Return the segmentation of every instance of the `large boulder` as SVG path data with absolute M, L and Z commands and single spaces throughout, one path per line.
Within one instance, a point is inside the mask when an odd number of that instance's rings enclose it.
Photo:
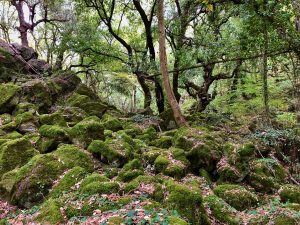
M 20 93 L 21 89 L 20 87 L 13 84 L 7 83 L 9 84 L 1 84 L 0 87 L 0 113 L 11 113 L 14 108 L 18 103 L 19 99 L 19 95 L 18 94 Z
M 15 177 L 15 182 L 12 189 L 10 194 L 11 198 L 11 202 L 21 207 L 30 207 L 34 204 L 41 201 L 48 193 L 53 184 L 65 170 L 70 169 L 76 166 L 80 166 L 87 171 L 93 171 L 93 163 L 91 159 L 87 154 L 77 147 L 72 145 L 60 145 L 58 150 L 52 153 L 44 154 L 40 154 L 35 156 L 25 165 L 18 170 Z
M 24 138 L 18 138 L 20 139 L 11 140 L 6 142 L 0 146 L 0 178 L 5 173 L 18 167 L 20 167 L 27 163 L 34 155 L 38 154 L 38 151 L 34 149 L 32 145 L 28 139 Z

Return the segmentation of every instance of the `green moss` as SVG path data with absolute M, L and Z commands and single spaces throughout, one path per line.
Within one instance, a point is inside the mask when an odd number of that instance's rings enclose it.
M 67 125 L 65 120 L 61 112 L 56 112 L 52 114 L 43 114 L 39 116 L 39 120 L 41 124 L 52 125 L 65 126 Z
M 66 192 L 70 191 L 71 187 L 72 187 L 82 179 L 84 178 L 86 174 L 86 170 L 80 167 L 76 166 L 67 172 L 61 179 L 52 189 L 49 195 L 49 196 L 53 198 L 57 198 L 65 192 Z
M 151 184 L 157 182 L 155 178 L 151 176 L 141 175 L 139 176 L 133 180 L 126 184 L 125 183 L 124 189 L 125 193 L 131 192 L 132 191 L 138 188 L 142 183 L 145 184 Z
M 254 155 L 256 151 L 256 147 L 252 144 L 250 143 L 243 146 L 243 147 L 238 150 L 238 154 L 243 158 L 246 157 L 250 157 Z
M 0 118 L 2 122 L 2 125 L 5 125 L 11 122 L 12 122 L 13 119 L 11 115 L 7 113 L 0 115 Z
M 273 159 L 270 158 L 267 158 L 263 159 L 253 160 L 250 164 L 250 173 L 248 181 L 257 191 L 270 192 L 275 190 L 279 187 L 279 183 L 283 183 L 286 176 L 286 174 L 284 169 L 278 162 Z
M 67 100 L 67 104 L 70 106 L 75 107 L 73 106 L 78 107 L 82 109 L 90 116 L 97 116 L 102 117 L 102 116 L 107 109 L 107 106 L 98 100 L 94 100 L 89 97 L 85 95 L 82 95 L 75 93 Z
M 146 148 L 145 149 L 143 152 L 143 159 L 144 157 L 146 161 L 147 160 L 150 164 L 153 164 L 157 157 L 164 154 L 167 151 L 164 149 L 159 148 L 155 147 L 152 147 L 150 146 Z
M 157 172 L 161 172 L 165 170 L 170 163 L 170 160 L 167 158 L 163 156 L 158 156 L 154 162 L 155 168 Z
M 74 143 L 80 146 L 86 147 L 94 140 L 98 139 L 102 140 L 104 137 L 104 130 L 101 121 L 98 117 L 94 116 L 90 116 L 92 117 L 88 117 L 75 125 L 74 127 L 70 128 L 69 133 L 72 139 L 73 143 Z
M 140 139 L 146 142 L 147 143 L 149 143 L 154 140 L 157 139 L 158 135 L 156 131 L 153 127 L 150 127 L 148 128 L 141 132 L 143 133 L 141 135 L 137 135 L 136 138 Z
M 171 147 L 172 145 L 172 137 L 168 136 L 162 136 L 157 139 L 150 142 L 150 145 L 161 148 L 163 148 L 167 149 Z
M 18 115 L 26 112 L 32 112 L 30 113 L 34 114 L 38 111 L 38 107 L 34 104 L 27 102 L 22 102 L 20 103 L 16 106 L 14 111 L 14 115 Z
M 92 204 L 88 202 L 84 202 L 81 207 L 77 208 L 79 207 L 76 205 L 68 205 L 65 210 L 66 215 L 69 219 L 73 217 L 79 217 L 90 216 L 92 215 L 94 210 L 97 208 L 95 204 Z
M 199 172 L 199 176 L 205 178 L 205 179 L 207 183 L 207 184 L 211 185 L 212 183 L 211 177 L 209 173 L 205 170 L 204 169 L 200 169 Z
M 130 196 L 125 196 L 118 199 L 118 204 L 123 205 L 121 206 L 126 205 L 132 201 L 130 200 L 132 200 Z
M 225 200 L 228 204 L 240 211 L 256 206 L 258 202 L 258 199 L 256 195 L 247 190 L 243 187 L 238 185 L 226 184 L 222 185 L 218 185 L 214 190 L 214 193 L 219 197 L 220 197 Z
M 86 185 L 81 188 L 80 189 L 81 193 L 89 195 L 100 194 L 107 194 L 116 193 L 119 191 L 120 187 L 118 183 L 114 182 L 99 182 L 95 181 L 97 182 L 93 182 Z
M 130 181 L 135 178 L 139 176 L 144 174 L 144 172 L 142 164 L 138 159 L 134 159 L 126 164 L 124 166 L 120 172 L 118 178 L 122 181 L 126 182 Z
M 300 204 L 300 187 L 293 185 L 290 184 L 282 186 L 280 190 L 279 189 L 279 193 L 281 200 L 281 201 L 285 202 L 296 203 Z
M 11 195 L 11 201 L 19 206 L 24 207 L 29 207 L 35 204 L 43 199 L 48 193 L 54 182 L 65 170 L 70 169 L 78 165 L 88 171 L 93 171 L 93 163 L 89 156 L 80 149 L 75 146 L 71 145 L 60 145 L 58 150 L 52 153 L 37 155 L 32 158 L 28 163 L 19 169 L 16 175 L 16 182 L 12 190 Z
M 107 223 L 109 224 L 107 225 L 119 225 L 124 224 L 124 218 L 123 218 L 119 216 L 113 216 L 115 217 L 111 217 L 109 218 Z
M 66 129 L 57 125 L 44 125 L 40 127 L 39 132 L 42 136 L 52 138 L 62 137 L 66 137 L 67 136 Z
M 241 224 L 241 223 L 237 217 L 236 215 L 237 213 L 235 209 L 230 206 L 222 199 L 214 195 L 207 196 L 204 200 L 207 204 L 215 218 L 222 222 L 223 222 L 230 225 L 237 225 Z
M 168 198 L 166 199 L 166 203 L 169 208 L 177 210 L 179 214 L 189 219 L 189 221 L 193 224 L 209 224 L 208 219 L 205 213 L 205 211 L 202 204 L 202 196 L 200 192 L 200 190 L 170 181 L 166 183 L 167 187 L 167 189 L 169 192 Z
M 186 156 L 189 161 L 191 166 L 194 171 L 199 171 L 200 168 L 203 168 L 209 172 L 213 171 L 215 168 L 216 162 L 219 161 L 222 155 L 222 151 L 219 145 L 217 140 L 208 133 L 207 129 L 200 127 L 196 127 L 192 128 L 182 128 L 178 129 L 173 139 L 173 146 L 186 150 Z
M 32 145 L 28 139 L 24 138 L 19 138 L 19 139 L 7 141 L 2 145 L 0 147 L 0 177 L 5 173 L 16 168 L 16 167 L 20 167 L 27 163 L 34 155 L 38 154 L 38 153 L 32 146 Z
M 16 131 L 13 131 L 13 132 L 6 134 L 2 136 L 0 136 L 0 139 L 8 139 L 6 140 L 13 139 L 17 139 L 22 137 L 22 135 Z
M 84 178 L 81 183 L 80 186 L 83 187 L 91 183 L 96 182 L 109 182 L 110 180 L 106 177 L 102 175 L 97 173 L 92 173 L 94 174 L 91 174 Z
M 168 217 L 169 225 L 188 225 L 189 223 L 182 219 L 178 217 L 174 216 L 170 216 Z
M 16 175 L 18 171 L 18 168 L 15 169 L 10 171 L 2 175 L 0 182 L 0 195 L 5 198 L 8 198 L 11 191 L 16 181 Z
M 79 148 L 73 145 L 65 144 L 61 144 L 58 149 L 54 153 L 63 163 L 66 168 L 71 168 L 75 166 L 79 166 L 86 169 L 88 171 L 92 171 L 94 168 L 92 160 L 88 155 Z
M 45 224 L 47 223 L 51 224 L 55 224 L 62 223 L 64 220 L 64 218 L 62 214 L 61 215 L 60 207 L 62 207 L 62 203 L 61 205 L 58 200 L 50 199 L 46 201 L 41 207 L 39 214 L 36 219 L 37 219 L 37 221 Z
M 17 99 L 15 97 L 17 94 L 21 89 L 20 87 L 12 84 L 1 84 L 0 87 L 0 113 L 6 113 L 10 112 L 17 103 Z
M 25 112 L 21 114 L 18 114 L 15 118 L 16 123 L 18 126 L 23 123 L 33 120 L 34 120 L 34 116 L 33 116 L 32 112 Z
M 115 132 L 123 129 L 123 127 L 121 121 L 119 119 L 109 116 L 104 119 L 103 120 L 103 125 L 104 129 L 110 130 Z
M 93 141 L 92 141 L 88 148 L 88 151 L 92 153 L 99 158 L 103 158 L 103 157 L 109 162 L 107 163 L 112 163 L 116 161 L 117 161 L 120 163 L 125 161 L 125 157 L 113 148 L 111 148 L 108 143 L 100 140 L 95 140 Z
M 299 221 L 299 220 L 288 215 L 281 215 L 277 216 L 274 220 L 274 225 L 297 225 Z

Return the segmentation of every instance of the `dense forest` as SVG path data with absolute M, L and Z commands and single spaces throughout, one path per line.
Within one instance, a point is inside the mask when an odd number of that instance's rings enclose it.
M 294 0 L 0 0 L 0 225 L 75 224 L 116 225 L 120 224 L 203 225 L 300 225 L 300 0 Z

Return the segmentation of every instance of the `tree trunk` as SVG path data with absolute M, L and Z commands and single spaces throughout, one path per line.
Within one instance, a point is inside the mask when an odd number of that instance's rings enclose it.
M 188 124 L 187 123 L 181 112 L 180 108 L 174 94 L 173 90 L 172 90 L 169 78 L 167 64 L 167 56 L 166 51 L 165 36 L 164 15 L 164 1 L 162 0 L 158 0 L 158 16 L 159 38 L 159 45 L 160 61 L 160 65 L 163 78 L 163 83 L 167 97 L 168 101 L 170 105 L 174 115 L 175 121 L 179 127 L 185 126 Z
M 22 46 L 24 46 L 29 47 L 28 36 L 27 32 L 29 28 L 29 25 L 25 20 L 23 6 L 23 0 L 19 0 L 21 1 L 13 1 L 12 3 L 15 7 L 17 11 L 18 15 L 19 23 L 18 31 L 20 32 L 20 37 Z
M 144 109 L 145 109 L 149 108 L 151 104 L 151 100 L 152 98 L 150 89 L 148 85 L 147 84 L 145 79 L 141 73 L 137 73 L 136 76 L 137 74 L 137 79 L 140 85 L 141 86 L 144 93 Z
M 264 22 L 264 29 L 263 36 L 264 40 L 263 59 L 263 69 L 262 73 L 263 83 L 263 99 L 265 110 L 265 115 L 268 119 L 269 117 L 270 112 L 269 107 L 269 101 L 268 82 L 268 60 L 267 56 L 268 46 L 268 34 L 266 22 Z

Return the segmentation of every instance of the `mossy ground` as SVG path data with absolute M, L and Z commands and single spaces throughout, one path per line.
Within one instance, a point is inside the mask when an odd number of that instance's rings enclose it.
M 21 214 L 26 224 L 29 220 L 43 224 L 55 224 L 72 222 L 81 224 L 83 220 L 92 223 L 102 220 L 109 224 L 133 224 L 137 221 L 150 224 L 215 224 L 222 223 L 231 225 L 246 224 L 272 224 L 279 225 L 296 224 L 299 220 L 299 187 L 291 183 L 289 172 L 284 161 L 277 155 L 278 151 L 252 137 L 247 132 L 242 138 L 235 133 L 244 125 L 233 126 L 226 124 L 226 128 L 215 124 L 217 117 L 210 115 L 195 116 L 191 122 L 192 126 L 163 132 L 154 124 L 143 126 L 132 118 L 127 117 L 115 109 L 100 101 L 98 97 L 84 85 L 80 85 L 76 78 L 68 83 L 61 81 L 63 77 L 41 81 L 28 82 L 21 86 L 10 84 L 0 85 L 0 91 L 8 91 L 0 102 L 3 106 L 0 111 L 1 124 L 0 129 L 0 197 L 24 209 Z M 32 132 L 19 128 L 26 123 L 33 123 L 37 129 Z M 18 218 L 17 214 L 12 213 L 5 216 L 13 224 Z M 213 126 L 205 121 L 206 116 L 214 118 Z M 266 215 L 261 215 L 262 209 Z

